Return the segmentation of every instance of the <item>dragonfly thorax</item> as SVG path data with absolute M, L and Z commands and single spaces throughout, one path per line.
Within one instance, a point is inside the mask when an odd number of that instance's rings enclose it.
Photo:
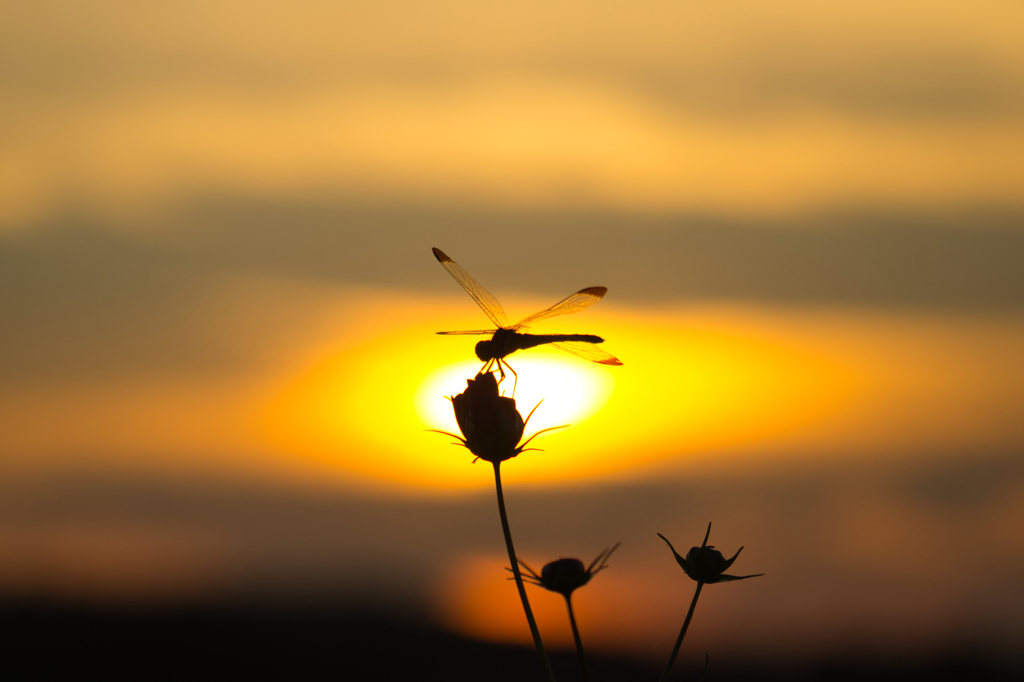
M 482 361 L 486 362 L 497 359 L 501 359 L 520 348 L 516 341 L 521 335 L 510 329 L 498 328 L 491 339 L 478 342 L 475 347 L 475 351 L 478 358 Z

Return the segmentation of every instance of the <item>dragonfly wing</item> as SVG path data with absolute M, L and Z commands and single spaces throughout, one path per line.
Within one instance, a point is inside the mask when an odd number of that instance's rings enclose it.
M 433 248 L 432 250 L 436 258 L 441 264 L 462 286 L 494 324 L 499 327 L 508 327 L 506 316 L 499 302 L 477 282 L 460 266 L 439 249 Z
M 522 320 L 512 328 L 519 329 L 546 318 L 558 315 L 577 313 L 589 307 L 600 300 L 608 292 L 606 287 L 590 287 L 575 293 L 547 309 L 532 315 Z
M 447 331 L 437 332 L 437 334 L 444 335 L 493 335 L 496 330 L 463 330 L 461 331 Z
M 601 364 L 619 366 L 624 364 L 609 353 L 591 343 L 583 342 L 555 342 L 550 345 L 563 351 L 581 358 Z

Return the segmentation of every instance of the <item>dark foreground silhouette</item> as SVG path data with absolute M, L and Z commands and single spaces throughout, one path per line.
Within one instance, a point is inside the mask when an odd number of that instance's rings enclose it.
M 13 679 L 30 679 L 179 680 L 270 679 L 291 680 L 382 680 L 526 682 L 543 679 L 533 648 L 488 644 L 449 634 L 425 622 L 347 611 L 242 606 L 164 610 L 76 608 L 35 603 L 0 603 L 0 629 L 5 671 L 22 670 Z M 713 652 L 704 681 L 775 680 L 1017 680 L 1021 670 L 1013 670 L 968 651 L 950 651 L 943 660 L 863 660 L 854 652 L 840 658 L 778 668 L 747 659 L 738 651 Z M 588 657 L 594 682 L 638 682 L 657 679 L 662 662 L 643 662 L 597 656 Z M 560 682 L 578 682 L 579 672 L 573 651 L 553 653 L 551 662 Z M 672 678 L 696 680 L 704 657 L 696 654 Z

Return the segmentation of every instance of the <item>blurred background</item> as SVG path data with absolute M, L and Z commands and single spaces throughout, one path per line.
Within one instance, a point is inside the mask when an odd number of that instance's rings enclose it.
M 361 679 L 400 679 L 395 651 L 407 651 L 418 679 L 541 678 L 504 556 L 490 467 L 428 429 L 456 430 L 448 400 L 478 368 L 471 337 L 438 337 L 434 331 L 487 328 L 487 320 L 429 252 L 439 246 L 489 289 L 516 321 L 586 286 L 608 286 L 607 298 L 581 315 L 542 322 L 535 332 L 601 334 L 623 367 L 603 367 L 543 348 L 512 356 L 523 414 L 544 398 L 527 431 L 571 422 L 502 468 L 518 553 L 535 568 L 563 555 L 588 560 L 620 540 L 610 568 L 577 594 L 578 617 L 597 679 L 649 679 L 667 657 L 693 590 L 656 532 L 685 552 L 713 521 L 711 542 L 728 554 L 746 546 L 732 572 L 767 576 L 705 590 L 677 670 L 697 674 L 709 652 L 709 678 L 856 679 L 857 672 L 928 679 L 969 670 L 974 680 L 1021 672 L 1024 619 L 1024 147 L 1024 6 L 1010 0 L 876 2 L 416 2 L 0 1 L 0 600 L 7 639 L 51 652 L 43 663 L 153 677 L 176 666 L 196 677 L 201 656 L 290 678 L 359 670 Z M 560 596 L 535 590 L 530 595 L 550 647 L 572 647 Z M 576 679 L 572 656 L 555 662 L 563 679 Z

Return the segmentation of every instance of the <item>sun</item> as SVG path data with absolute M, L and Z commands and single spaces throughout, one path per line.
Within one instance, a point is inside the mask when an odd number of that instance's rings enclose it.
M 450 447 L 450 440 L 429 431 L 438 430 L 459 433 L 449 397 L 463 392 L 483 364 L 458 347 L 422 328 L 383 333 L 364 343 L 325 354 L 283 387 L 268 410 L 263 424 L 267 434 L 279 447 L 329 462 L 346 471 L 372 478 L 425 488 L 448 489 L 489 485 L 488 475 L 480 476 L 481 469 L 467 466 L 473 458 L 467 451 Z M 526 428 L 526 437 L 545 428 L 566 425 L 579 426 L 602 410 L 615 392 L 616 380 L 606 367 L 581 361 L 553 349 L 531 349 L 530 353 L 511 358 L 519 380 L 509 372 L 499 388 L 507 397 L 514 397 L 524 418 L 537 407 Z M 438 365 L 424 372 L 414 371 L 426 353 L 437 358 Z M 422 344 L 409 344 L 409 338 L 425 338 Z

